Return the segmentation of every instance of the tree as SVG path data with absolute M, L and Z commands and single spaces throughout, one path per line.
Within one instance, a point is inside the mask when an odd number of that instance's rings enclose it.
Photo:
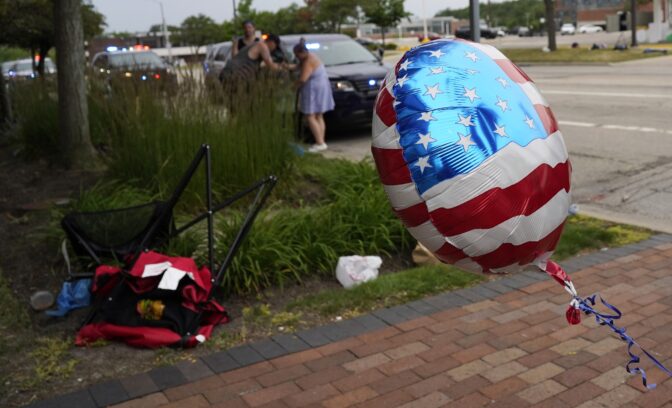
M 548 38 L 548 47 L 550 51 L 556 51 L 557 47 L 556 42 L 555 12 L 555 0 L 544 0 L 545 8 L 545 21 Z
M 514 0 L 500 3 L 492 3 L 488 6 L 490 17 L 497 25 L 501 25 L 510 28 L 521 26 L 533 25 L 535 30 L 539 28 L 539 19 L 545 16 L 545 12 L 544 3 L 539 0 Z M 451 16 L 460 19 L 469 19 L 469 7 L 453 10 L 446 9 L 436 14 L 438 16 Z
M 83 169 L 90 168 L 95 161 L 95 152 L 91 144 L 88 117 L 88 108 L 86 96 L 86 86 L 84 73 L 85 65 L 84 55 L 83 11 L 80 0 L 54 0 L 53 14 L 55 18 L 55 27 L 57 54 L 58 80 L 59 135 L 62 159 L 68 167 Z
M 0 43 L 20 47 L 30 50 L 34 62 L 36 54 L 38 64 L 34 67 L 40 74 L 44 74 L 44 61 L 49 51 L 54 45 L 54 0 L 3 0 L 4 7 L 0 8 L 0 20 L 3 20 L 4 31 L 0 39 Z M 104 16 L 96 11 L 92 4 L 80 4 L 81 19 L 83 27 L 84 38 L 89 39 L 102 33 L 105 22 Z
M 202 14 L 197 14 L 199 15 L 187 17 L 180 26 L 179 41 L 196 47 L 195 53 L 197 54 L 201 46 L 211 43 L 223 41 L 225 38 L 220 26 L 211 18 Z
M 357 12 L 357 8 L 360 2 L 359 0 L 321 0 L 318 4 L 317 21 L 326 25 L 326 28 L 330 31 L 340 32 L 341 26 L 347 19 L 356 17 Z
M 410 16 L 410 14 L 404 10 L 404 0 L 364 0 L 362 4 L 362 8 L 365 14 L 367 21 L 376 25 L 381 28 L 383 45 L 385 42 L 385 32 L 388 27 L 396 26 L 403 18 Z

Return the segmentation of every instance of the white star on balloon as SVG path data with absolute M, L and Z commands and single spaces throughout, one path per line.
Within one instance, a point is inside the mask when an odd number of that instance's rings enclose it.
M 435 75 L 440 74 L 445 72 L 443 67 L 439 67 L 437 68 L 430 68 L 431 73 L 429 74 L 431 75 Z
M 465 92 L 463 95 L 470 99 L 470 103 L 474 101 L 474 99 L 480 98 L 476 93 L 476 88 L 470 89 L 469 89 L 466 87 L 464 87 Z
M 474 75 L 480 72 L 478 70 L 468 69 L 465 71 L 470 75 Z
M 496 81 L 500 83 L 504 88 L 507 88 L 509 84 L 508 83 L 504 78 L 499 77 L 495 79 L 497 80 Z
M 405 82 L 409 80 L 408 75 L 404 75 L 404 76 L 397 79 L 397 85 L 401 88 L 404 86 Z
M 457 123 L 464 125 L 466 127 L 471 126 L 475 126 L 475 124 L 471 121 L 472 115 L 467 115 L 469 116 L 464 117 L 460 114 L 458 114 L 459 119 Z
M 440 57 L 446 54 L 444 53 L 439 49 L 440 50 L 430 51 L 429 52 L 431 57 L 442 58 Z
M 417 163 L 416 164 L 417 167 L 420 167 L 421 174 L 423 173 L 425 168 L 430 167 L 428 168 L 432 168 L 432 165 L 428 162 L 429 158 L 429 156 L 425 156 L 419 158 Z
M 412 61 L 408 59 L 399 65 L 399 71 L 403 70 L 407 71 L 409 66 L 412 65 Z
M 473 52 L 465 52 L 465 57 L 469 59 L 473 62 L 475 62 L 478 60 L 478 56 Z
M 535 127 L 535 126 L 534 122 L 532 118 L 529 118 L 526 114 L 526 118 L 524 122 L 528 125 L 530 129 L 534 129 Z
M 493 132 L 495 133 L 502 137 L 508 137 L 507 133 L 506 135 L 505 127 L 500 127 L 500 126 L 496 124 L 496 130 Z
M 430 95 L 434 101 L 435 98 L 436 100 L 436 95 L 444 93 L 439 89 L 439 85 L 438 83 L 432 86 L 425 85 L 426 89 L 426 92 L 422 95 Z
M 426 134 L 419 133 L 418 135 L 419 139 L 415 144 L 422 144 L 425 150 L 427 150 L 428 146 L 429 143 L 437 141 L 431 137 L 431 132 Z
M 506 100 L 502 100 L 498 95 L 498 102 L 495 104 L 498 106 L 502 109 L 502 112 L 505 112 L 506 110 L 510 110 L 509 106 L 508 108 L 508 103 Z
M 464 135 L 458 132 L 458 135 L 460 139 L 456 144 L 462 146 L 465 152 L 468 151 L 469 147 L 472 145 L 476 145 L 476 143 L 475 142 L 471 140 L 472 135 L 470 134 Z
M 432 116 L 432 112 L 430 110 L 429 112 L 425 112 L 421 113 L 421 117 L 417 120 L 422 120 L 426 122 L 437 120 L 437 119 Z

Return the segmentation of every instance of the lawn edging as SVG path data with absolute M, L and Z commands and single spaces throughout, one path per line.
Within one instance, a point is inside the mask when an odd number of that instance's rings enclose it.
M 506 276 L 468 288 L 447 292 L 405 304 L 379 310 L 350 319 L 304 330 L 291 334 L 274 335 L 266 339 L 216 352 L 190 361 L 184 360 L 174 365 L 157 368 L 144 373 L 121 379 L 110 380 L 50 399 L 39 401 L 29 407 L 101 407 L 120 403 L 229 371 L 290 354 L 320 347 L 373 331 L 397 325 L 406 321 L 493 298 L 529 285 L 549 279 L 545 274 L 537 272 L 525 272 Z M 657 234 L 644 241 L 577 256 L 562 262 L 563 269 L 570 274 L 579 270 L 615 260 L 645 250 L 672 243 L 672 234 Z

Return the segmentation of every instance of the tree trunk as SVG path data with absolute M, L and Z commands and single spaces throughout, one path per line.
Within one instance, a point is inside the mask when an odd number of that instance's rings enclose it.
M 556 38 L 555 15 L 555 0 L 544 0 L 545 6 L 545 14 L 546 26 L 548 38 L 548 47 L 550 51 L 554 51 L 557 49 Z
M 37 67 L 37 71 L 40 77 L 42 78 L 44 77 L 46 61 L 49 49 L 49 46 L 42 44 L 39 48 L 39 59 Z
M 383 48 L 385 45 L 385 33 L 386 27 L 381 27 L 382 41 Z
M 95 152 L 91 144 L 88 117 L 88 108 L 86 96 L 84 47 L 80 0 L 55 0 L 54 7 L 57 55 L 58 81 L 59 129 L 60 153 L 64 162 L 68 167 L 82 169 L 95 167 Z
M 8 90 L 6 86 L 4 75 L 0 74 L 0 132 L 12 121 L 12 113 Z

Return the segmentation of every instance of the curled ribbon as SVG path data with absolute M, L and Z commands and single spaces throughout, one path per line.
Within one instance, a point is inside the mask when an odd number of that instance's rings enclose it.
M 654 384 L 647 384 L 647 377 L 644 369 L 637 367 L 631 367 L 641 361 L 641 357 L 632 351 L 633 346 L 637 346 L 654 364 L 667 374 L 672 377 L 672 372 L 668 369 L 626 333 L 626 329 L 615 326 L 614 321 L 620 319 L 622 314 L 616 307 L 610 304 L 600 297 L 601 303 L 613 312 L 613 314 L 607 314 L 596 311 L 593 307 L 596 303 L 595 299 L 597 295 L 593 295 L 585 298 L 578 296 L 577 292 L 570 278 L 558 264 L 552 261 L 539 263 L 540 268 L 545 271 L 555 280 L 562 285 L 572 298 L 570 303 L 566 312 L 566 319 L 572 325 L 580 323 L 580 312 L 582 311 L 587 315 L 593 315 L 597 323 L 602 326 L 607 326 L 625 342 L 628 344 L 627 351 L 630 357 L 630 361 L 626 365 L 626 371 L 630 374 L 641 374 L 643 385 L 648 389 L 653 389 L 657 386 Z
M 614 320 L 620 319 L 622 314 L 616 307 L 610 304 L 600 297 L 600 302 L 615 314 L 606 314 L 597 312 L 593 307 L 596 303 L 596 294 L 583 299 L 578 296 L 574 297 L 579 309 L 588 315 L 593 315 L 596 321 L 599 325 L 608 327 L 619 336 L 622 340 L 628 344 L 627 350 L 631 360 L 626 365 L 626 371 L 631 374 L 641 374 L 643 385 L 648 389 L 654 389 L 657 384 L 647 384 L 647 377 L 644 369 L 637 367 L 630 367 L 640 362 L 640 356 L 633 352 L 632 347 L 636 346 L 658 367 L 668 375 L 672 377 L 672 372 L 668 369 L 626 333 L 626 329 L 618 327 L 614 324 Z

